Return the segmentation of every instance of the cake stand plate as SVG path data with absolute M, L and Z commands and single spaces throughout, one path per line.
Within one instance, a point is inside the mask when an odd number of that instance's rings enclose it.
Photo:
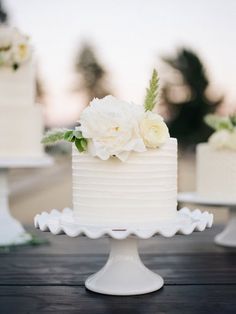
M 142 262 L 139 256 L 138 249 L 138 239 L 147 239 L 157 235 L 161 235 L 165 237 L 171 237 L 177 234 L 181 234 L 188 235 L 195 231 L 201 231 L 212 226 L 213 220 L 213 215 L 207 212 L 203 212 L 196 210 L 192 212 L 187 208 L 183 208 L 179 211 L 174 219 L 154 223 L 138 225 L 132 224 L 114 227 L 114 225 L 87 225 L 81 224 L 78 218 L 74 215 L 72 210 L 67 208 L 60 212 L 54 209 L 50 213 L 44 212 L 36 216 L 34 220 L 35 227 L 43 231 L 49 231 L 54 234 L 65 234 L 70 237 L 85 236 L 91 239 L 97 239 L 104 236 L 110 237 L 110 252 L 109 257 L 104 267 L 99 271 L 88 278 L 85 283 L 86 288 L 94 292 L 111 295 L 136 295 L 143 294 L 155 291 L 163 287 L 164 281 L 161 276 L 148 269 Z
M 228 202 L 220 200 L 213 200 L 205 197 L 201 197 L 195 192 L 187 192 L 183 193 L 179 193 L 178 196 L 178 201 L 182 203 L 196 204 L 206 206 L 211 206 L 219 208 L 222 207 L 228 207 L 229 209 L 230 218 L 224 230 L 216 236 L 214 240 L 216 244 L 224 246 L 235 247 L 236 247 L 236 203 L 232 202 Z
M 30 242 L 32 239 L 31 235 L 27 233 L 21 223 L 11 216 L 9 206 L 9 199 L 8 201 L 9 194 L 8 179 L 7 181 L 8 173 L 8 169 L 13 168 L 18 168 L 41 167 L 50 166 L 53 161 L 51 157 L 45 156 L 38 158 L 10 158 L 8 159 L 4 158 L 0 158 L 0 246 L 7 246 L 24 244 Z

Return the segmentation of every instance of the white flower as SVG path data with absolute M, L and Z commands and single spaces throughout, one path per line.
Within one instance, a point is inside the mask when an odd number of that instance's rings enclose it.
M 221 131 L 217 131 L 211 135 L 208 141 L 211 146 L 216 149 L 229 148 L 231 139 L 231 132 L 228 130 L 219 130 Z
M 143 107 L 118 100 L 112 96 L 107 96 L 102 99 L 94 99 L 87 108 L 84 109 L 79 120 L 80 124 L 78 128 L 86 139 L 89 139 L 88 144 L 88 150 L 92 156 L 97 156 L 105 161 L 111 156 L 116 155 L 120 160 L 124 161 L 128 158 L 130 151 L 143 152 L 147 149 L 146 148 L 140 134 L 139 125 L 140 119 L 143 113 Z
M 159 115 L 150 111 L 147 111 L 144 115 L 140 123 L 140 132 L 146 146 L 147 147 L 152 148 L 156 148 L 160 146 L 166 142 L 169 137 L 169 133 L 168 128 L 163 120 L 163 118 Z
M 13 59 L 14 63 L 20 64 L 23 63 L 28 60 L 31 55 L 31 47 L 29 46 L 29 42 L 28 37 L 21 34 L 16 30 L 15 31 L 13 38 L 12 51 L 13 55 Z
M 6 26 L 1 26 L 0 29 L 0 65 L 4 65 L 13 66 L 14 64 L 18 64 L 19 65 L 26 61 L 30 58 L 31 54 L 31 48 L 29 45 L 28 41 L 28 37 L 25 36 L 20 33 L 17 29 Z
M 13 59 L 14 63 L 21 64 L 28 60 L 30 57 L 31 53 L 30 48 L 26 40 L 21 40 L 13 45 Z
M 231 131 L 230 138 L 230 139 L 228 143 L 228 147 L 233 150 L 236 150 L 236 129 L 235 127 L 232 133 Z

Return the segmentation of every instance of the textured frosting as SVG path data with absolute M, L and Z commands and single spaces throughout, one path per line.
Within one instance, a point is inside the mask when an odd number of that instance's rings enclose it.
M 197 147 L 197 192 L 200 196 L 217 201 L 236 202 L 236 152 L 231 150 L 223 149 L 216 149 L 212 148 L 209 144 L 199 144 Z
M 29 106 L 33 105 L 35 98 L 35 68 L 34 63 L 32 60 L 22 65 L 15 71 L 10 67 L 0 67 L 0 107 L 5 106 L 11 106 L 15 107 L 22 106 Z
M 143 153 L 138 153 L 132 152 L 127 161 L 123 163 L 115 157 L 113 157 L 106 161 L 91 156 L 86 153 L 79 153 L 75 147 L 73 147 L 73 162 L 72 166 L 73 170 L 73 203 L 75 214 L 80 217 L 81 222 L 90 224 L 97 223 L 114 223 L 115 226 L 130 223 L 152 222 L 172 218 L 176 215 L 177 195 L 177 143 L 176 139 L 171 138 L 161 147 L 157 149 L 150 149 Z
M 21 157 L 41 157 L 43 154 L 43 147 L 41 143 L 40 144 L 43 132 L 43 124 L 41 111 L 39 107 L 32 104 L 32 107 L 26 107 L 0 106 L 0 124 L 1 128 L 0 143 L 0 158 Z

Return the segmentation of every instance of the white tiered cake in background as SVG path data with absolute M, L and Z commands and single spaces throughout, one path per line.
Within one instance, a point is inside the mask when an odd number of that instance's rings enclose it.
M 208 143 L 202 143 L 197 146 L 197 191 L 198 196 L 215 202 L 236 203 L 236 116 L 227 117 L 223 117 L 215 115 L 208 115 L 206 118 L 206 123 L 214 129 L 215 131 L 208 141 Z
M 170 137 L 165 144 L 158 149 L 149 149 L 144 153 L 132 152 L 127 160 L 123 163 L 114 156 L 105 161 L 92 156 L 84 152 L 80 153 L 74 146 L 72 159 L 73 163 L 73 207 L 76 215 L 81 223 L 87 224 L 106 223 L 116 225 L 137 223 L 138 224 L 154 222 L 175 218 L 177 210 L 177 140 Z
M 0 29 L 0 126 L 1 130 L 0 141 L 0 158 L 39 158 L 43 156 L 43 147 L 40 143 L 43 132 L 43 125 L 42 114 L 39 106 L 35 104 L 35 65 L 31 47 L 29 46 L 28 38 L 15 29 L 7 26 L 1 26 Z

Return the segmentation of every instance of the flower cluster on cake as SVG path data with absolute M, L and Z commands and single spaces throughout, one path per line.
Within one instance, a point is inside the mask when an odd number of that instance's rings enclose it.
M 35 104 L 35 92 L 36 88 L 35 71 L 35 66 L 32 49 L 29 43 L 29 38 L 21 33 L 16 29 L 10 26 L 0 26 L 0 124 L 1 128 L 0 145 L 0 158 L 39 158 L 43 156 L 44 152 L 43 147 L 40 143 L 44 129 L 41 108 Z
M 32 49 L 30 45 L 28 36 L 21 34 L 16 28 L 12 28 L 7 26 L 1 26 L 0 29 L 0 66 L 5 66 L 10 67 L 16 71 L 23 63 L 27 62 L 30 58 L 32 53 Z
M 177 140 L 170 137 L 168 129 L 162 117 L 153 110 L 158 101 L 159 84 L 158 73 L 154 70 L 143 106 L 118 100 L 112 96 L 108 96 L 102 99 L 94 99 L 82 113 L 79 120 L 79 126 L 72 130 L 54 130 L 45 135 L 42 143 L 51 144 L 61 140 L 65 140 L 73 143 L 72 160 L 73 190 L 73 207 L 75 213 L 83 224 L 112 223 L 115 227 L 130 223 L 148 223 L 174 218 L 176 214 L 177 196 Z
M 209 200 L 230 203 L 236 203 L 236 115 L 228 116 L 222 116 L 210 114 L 205 117 L 205 121 L 210 127 L 214 129 L 214 133 L 209 138 L 207 143 L 202 143 L 197 146 L 197 193 L 201 196 Z
M 158 96 L 158 78 L 157 73 L 154 69 L 144 106 L 134 104 L 119 100 L 110 95 L 100 99 L 96 98 L 90 102 L 89 106 L 82 112 L 79 122 L 79 126 L 72 130 L 57 130 L 49 133 L 43 138 L 43 143 L 50 144 L 60 140 L 66 140 L 70 142 L 74 142 L 77 148 L 81 152 L 86 151 L 92 156 L 96 156 L 103 160 L 106 160 L 113 156 L 115 156 L 122 161 L 126 161 L 131 151 L 143 153 L 149 148 L 157 148 L 164 144 L 169 137 L 169 131 L 162 117 L 158 114 L 153 112 Z

